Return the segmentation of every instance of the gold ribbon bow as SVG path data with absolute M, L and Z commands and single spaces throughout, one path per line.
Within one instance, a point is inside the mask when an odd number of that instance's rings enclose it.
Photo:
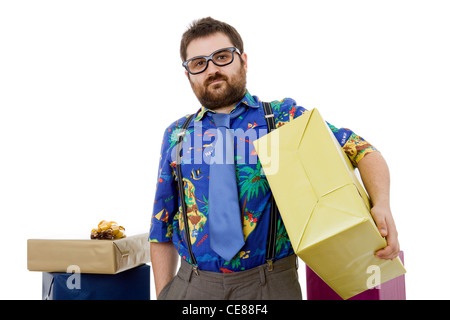
M 125 238 L 126 237 L 125 232 L 124 234 L 125 228 L 121 226 L 120 226 L 114 221 L 109 221 L 103 220 L 98 224 L 98 228 L 94 229 L 91 230 L 91 239 L 105 239 L 109 240 Z

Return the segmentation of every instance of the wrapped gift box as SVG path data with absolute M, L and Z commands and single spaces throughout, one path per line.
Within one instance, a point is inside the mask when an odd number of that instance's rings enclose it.
M 368 267 L 379 266 L 382 283 L 406 273 L 400 259 L 384 260 L 375 257 L 375 252 L 387 245 L 386 241 L 380 234 L 370 214 L 370 203 L 366 193 L 355 174 L 351 163 L 318 111 L 314 109 L 293 120 L 285 125 L 255 141 L 254 145 L 281 214 L 293 247 L 297 255 L 336 292 L 345 300 L 367 290 Z
M 61 272 L 66 273 L 71 266 L 75 266 L 79 269 L 81 273 L 114 274 L 124 271 L 142 264 L 150 262 L 150 251 L 148 239 L 148 234 L 145 233 L 116 240 L 61 240 L 29 239 L 27 245 L 27 256 L 28 270 L 32 271 L 55 272 Z
M 405 279 L 405 275 L 402 275 L 365 291 L 349 299 L 350 300 L 406 300 Z M 309 300 L 342 300 L 342 298 L 335 292 L 313 271 L 306 265 L 306 276 L 307 298 Z M 404 264 L 404 254 L 402 250 L 399 254 L 400 259 Z
M 100 274 L 78 273 L 53 273 L 43 272 L 43 277 L 42 296 L 43 300 L 150 300 L 150 266 L 146 264 L 142 265 L 117 274 Z

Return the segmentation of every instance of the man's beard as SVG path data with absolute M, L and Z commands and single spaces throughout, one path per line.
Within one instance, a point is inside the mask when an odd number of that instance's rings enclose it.
M 203 106 L 211 110 L 234 105 L 238 103 L 244 97 L 246 90 L 246 73 L 244 67 L 242 66 L 237 74 L 235 74 L 229 77 L 219 72 L 207 78 L 203 84 L 199 85 L 194 85 L 191 80 L 191 86 L 195 94 L 202 105 Z M 217 80 L 223 80 L 225 81 L 217 84 L 211 84 L 212 82 Z

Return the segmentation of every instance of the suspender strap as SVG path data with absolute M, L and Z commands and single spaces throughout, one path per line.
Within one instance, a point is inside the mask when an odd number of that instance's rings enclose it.
M 187 213 L 187 209 L 185 199 L 184 184 L 181 169 L 181 154 L 183 143 L 184 138 L 188 126 L 195 114 L 191 114 L 186 120 L 178 134 L 178 138 L 176 148 L 176 174 L 178 182 L 178 191 L 180 196 L 180 200 L 184 225 L 186 240 L 187 247 L 189 252 L 191 263 L 193 266 L 195 273 L 198 274 L 198 267 L 197 262 L 192 250 L 192 245 L 190 240 L 188 218 Z
M 195 114 L 191 114 L 186 120 L 178 134 L 178 138 L 176 146 L 176 174 L 178 182 L 178 188 L 180 196 L 180 199 L 185 231 L 187 248 L 189 252 L 191 263 L 194 269 L 194 271 L 198 276 L 198 266 L 197 261 L 193 253 L 189 233 L 189 228 L 184 190 L 184 184 L 181 169 L 181 153 L 184 139 L 187 129 Z M 273 271 L 273 262 L 276 252 L 277 221 L 278 209 L 272 193 L 270 200 L 271 205 L 268 235 L 266 247 L 266 260 L 269 266 L 268 270 Z M 263 102 L 263 107 L 268 128 L 270 132 L 276 129 L 274 115 L 270 103 Z
M 270 132 L 276 129 L 275 123 L 275 119 L 271 106 L 271 104 L 266 102 L 263 102 L 263 105 L 265 116 L 267 123 L 269 131 Z
M 273 261 L 275 257 L 276 253 L 277 222 L 278 210 L 274 197 L 273 198 L 273 192 L 270 198 L 271 205 L 269 226 L 267 243 L 266 246 L 266 260 L 269 266 L 268 270 L 271 271 L 273 270 Z M 276 129 L 275 124 L 275 120 L 272 108 L 270 103 L 263 102 L 263 106 L 269 132 L 271 132 Z

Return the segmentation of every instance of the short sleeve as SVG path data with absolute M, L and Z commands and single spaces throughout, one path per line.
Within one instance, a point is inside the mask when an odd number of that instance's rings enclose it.
M 368 142 L 358 135 L 349 129 L 343 128 L 339 129 L 332 125 L 327 123 L 337 140 L 348 157 L 354 166 L 357 167 L 358 162 L 370 153 L 378 150 Z
M 174 176 L 174 171 L 172 167 L 172 150 L 175 144 L 174 141 L 176 138 L 176 127 L 171 126 L 165 131 L 162 143 L 159 166 L 158 172 L 156 189 L 149 236 L 149 242 L 166 242 L 171 241 L 173 230 L 173 219 L 175 214 L 178 210 L 177 201 L 178 203 L 178 193 Z

